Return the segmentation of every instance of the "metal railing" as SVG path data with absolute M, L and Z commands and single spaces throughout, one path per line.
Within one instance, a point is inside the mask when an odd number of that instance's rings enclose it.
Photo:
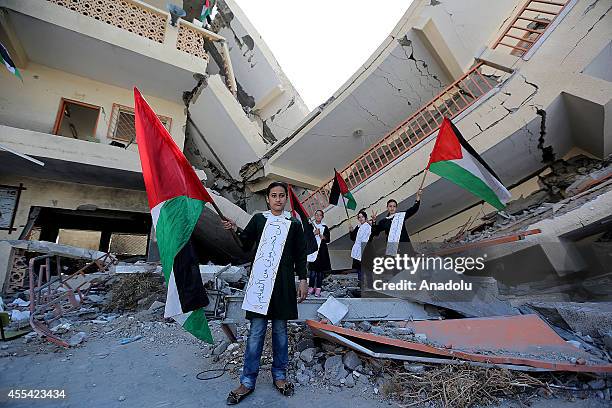
M 484 63 L 479 62 L 465 74 L 449 86 L 408 118 L 383 138 L 358 157 L 340 172 L 350 190 L 357 186 L 381 171 L 420 142 L 438 130 L 444 117 L 454 118 L 491 90 L 497 85 L 497 79 L 482 74 L 481 69 Z M 313 214 L 316 209 L 325 209 L 329 204 L 329 196 L 333 182 L 333 178 L 310 194 L 302 203 L 308 213 Z
M 545 1 L 547 0 L 527 0 L 516 16 L 493 46 L 493 50 L 500 45 L 510 48 L 511 55 L 523 56 L 539 39 L 550 25 L 571 0 Z

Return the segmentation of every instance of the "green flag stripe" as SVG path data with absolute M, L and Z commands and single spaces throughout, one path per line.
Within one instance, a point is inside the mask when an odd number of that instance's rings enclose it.
M 167 284 L 174 264 L 174 259 L 178 253 L 189 240 L 204 207 L 203 201 L 183 196 L 179 196 L 166 201 L 162 206 L 157 224 L 155 228 L 162 266 L 166 282 Z
M 213 344 L 213 340 L 211 332 L 203 309 L 198 309 L 198 310 L 191 312 L 189 316 L 183 325 L 183 328 L 197 338 L 208 343 Z
M 483 180 L 451 161 L 438 161 L 440 162 L 435 162 L 430 165 L 430 170 L 434 173 L 442 177 L 446 178 L 484 200 L 499 210 L 505 209 L 505 205 L 501 202 L 495 193 Z
M 344 194 L 344 197 L 348 200 L 346 204 L 347 208 L 352 209 L 350 210 L 355 210 L 357 206 L 356 200 L 354 198 L 351 192 L 349 191 L 348 193 Z

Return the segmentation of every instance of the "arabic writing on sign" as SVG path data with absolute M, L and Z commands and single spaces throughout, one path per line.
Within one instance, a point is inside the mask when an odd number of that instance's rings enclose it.
M 283 218 L 272 219 L 270 217 L 266 222 L 257 250 L 253 264 L 250 277 L 246 287 L 244 300 L 242 305 L 242 309 L 265 315 L 268 310 L 271 297 L 281 258 L 290 227 L 291 221 Z

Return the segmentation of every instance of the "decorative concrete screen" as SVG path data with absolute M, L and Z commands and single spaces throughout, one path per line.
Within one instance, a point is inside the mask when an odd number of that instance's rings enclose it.
M 168 16 L 138 3 L 127 0 L 46 0 L 84 15 L 106 23 L 160 43 L 164 42 L 166 27 Z
M 194 28 L 188 26 L 182 22 L 179 25 L 179 30 L 176 47 L 177 49 L 203 59 L 208 60 L 208 56 L 204 48 L 204 44 L 206 40 L 203 34 L 199 32 Z

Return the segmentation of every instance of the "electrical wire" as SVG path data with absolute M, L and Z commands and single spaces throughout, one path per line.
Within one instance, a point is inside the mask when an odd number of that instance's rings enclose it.
M 202 371 L 197 374 L 196 377 L 199 380 L 205 381 L 214 379 L 219 378 L 229 371 L 227 368 L 230 362 L 228 360 L 222 368 L 215 368 Z M 220 374 L 209 377 L 201 378 L 201 374 L 202 375 L 211 372 L 220 372 Z

